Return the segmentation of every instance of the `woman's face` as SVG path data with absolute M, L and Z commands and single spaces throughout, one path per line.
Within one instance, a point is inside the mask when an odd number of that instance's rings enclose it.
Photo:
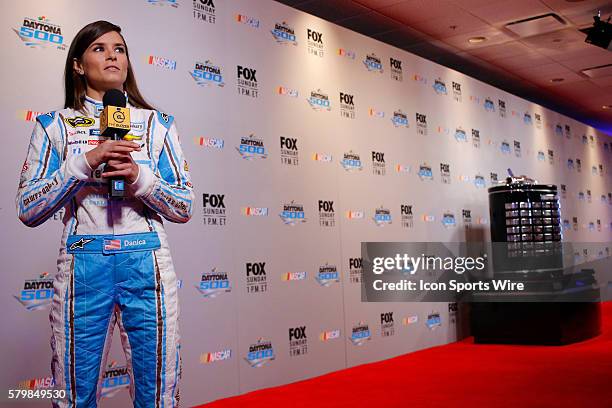
M 105 34 L 96 39 L 85 51 L 82 56 L 80 61 L 74 60 L 74 70 L 80 75 L 84 75 L 86 79 L 88 88 L 91 88 L 99 93 L 103 93 L 110 89 L 118 89 L 123 90 L 123 85 L 126 80 L 128 72 L 128 60 L 126 52 L 126 46 L 122 38 L 119 33 L 113 31 Z

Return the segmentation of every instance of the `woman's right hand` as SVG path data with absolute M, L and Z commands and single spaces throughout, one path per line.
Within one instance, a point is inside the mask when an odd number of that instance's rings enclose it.
M 139 145 L 133 142 L 121 140 L 117 141 L 113 140 L 106 140 L 95 148 L 85 153 L 85 156 L 90 167 L 94 170 L 98 168 L 103 163 L 105 163 L 112 159 L 119 159 L 128 155 L 134 151 L 140 151 L 141 149 Z

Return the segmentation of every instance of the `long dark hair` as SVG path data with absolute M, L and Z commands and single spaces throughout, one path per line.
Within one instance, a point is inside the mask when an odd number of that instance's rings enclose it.
M 121 37 L 125 45 L 125 40 L 122 36 L 120 27 L 107 21 L 97 21 L 87 25 L 80 30 L 72 41 L 66 60 L 64 76 L 65 90 L 65 102 L 64 107 L 74 109 L 78 111 L 83 111 L 86 92 L 86 80 L 84 76 L 77 73 L 74 69 L 74 59 L 80 60 L 88 47 L 97 39 L 101 36 L 109 32 L 117 32 Z M 123 85 L 124 89 L 128 96 L 129 103 L 135 107 L 147 109 L 155 109 L 150 104 L 145 101 L 138 88 L 129 57 L 128 47 L 126 43 L 126 54 L 128 62 L 127 78 Z

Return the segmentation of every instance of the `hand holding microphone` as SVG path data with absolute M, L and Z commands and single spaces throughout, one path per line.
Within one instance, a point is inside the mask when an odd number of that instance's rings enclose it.
M 123 141 L 122 137 L 131 130 L 130 112 L 126 105 L 125 95 L 117 89 L 110 89 L 104 94 L 103 101 L 104 109 L 100 116 L 100 134 L 106 136 L 111 136 L 111 140 L 104 142 L 91 151 L 86 153 L 86 157 L 91 167 L 95 169 L 102 163 L 106 163 L 105 172 L 101 175 L 109 179 L 109 192 L 111 198 L 122 198 L 125 194 L 125 180 L 131 183 L 136 181 L 139 171 L 138 166 L 133 160 L 130 153 L 141 148 L 136 144 L 128 141 Z

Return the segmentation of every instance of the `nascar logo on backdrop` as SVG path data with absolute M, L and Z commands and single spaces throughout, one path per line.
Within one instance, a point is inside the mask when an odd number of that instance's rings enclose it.
M 148 55 L 145 60 L 148 65 L 150 65 L 169 70 L 176 70 L 177 62 L 173 60 L 166 58 L 152 55 Z

